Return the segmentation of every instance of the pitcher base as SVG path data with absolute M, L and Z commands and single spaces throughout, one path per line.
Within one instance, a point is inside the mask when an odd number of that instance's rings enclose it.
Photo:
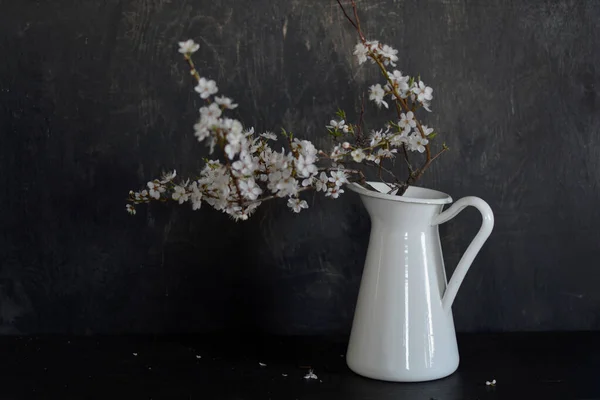
M 352 365 L 353 363 L 349 359 L 347 364 L 351 371 L 361 376 L 372 379 L 391 382 L 423 382 L 441 379 L 452 375 L 458 368 L 458 364 L 446 369 L 421 371 L 389 371 L 375 370 L 364 366 Z

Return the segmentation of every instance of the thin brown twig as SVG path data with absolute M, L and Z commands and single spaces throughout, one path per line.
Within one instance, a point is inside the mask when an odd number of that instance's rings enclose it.
M 408 167 L 410 176 L 412 176 L 414 172 L 414 170 L 410 162 L 408 153 L 405 142 L 402 145 L 403 155 L 404 153 L 404 158 Z
M 358 12 L 355 0 L 351 0 L 352 7 L 354 12 L 354 15 L 357 27 L 358 32 L 363 43 L 367 41 L 366 40 L 363 34 L 360 23 L 360 19 L 358 15 Z
M 382 167 L 380 171 L 382 170 L 388 173 L 394 179 L 394 183 L 388 182 L 380 175 L 379 178 L 382 182 L 389 186 L 393 188 L 397 188 L 399 191 L 408 186 L 407 183 L 401 182 L 398 179 L 393 172 L 388 169 L 384 167 Z M 392 192 L 394 190 L 393 189 L 388 192 L 388 194 Z M 366 163 L 368 165 L 375 166 L 372 164 Z M 380 167 L 381 165 L 381 161 L 379 165 Z
M 417 173 L 414 177 L 415 178 L 411 177 L 413 179 L 409 179 L 409 184 L 415 182 L 420 178 L 433 162 L 436 159 L 442 154 L 448 150 L 450 149 L 447 147 L 443 147 L 440 151 L 424 164 L 423 166 Z
M 382 166 L 381 160 L 379 164 L 377 164 L 366 162 L 365 164 L 375 167 L 378 166 L 380 169 L 380 171 L 383 171 L 387 173 L 395 179 L 393 180 L 397 183 L 400 183 L 399 179 L 396 176 L 392 171 Z
M 436 159 L 442 154 L 446 151 L 450 149 L 449 148 L 444 146 L 438 153 L 431 158 L 430 162 L 432 162 Z
M 359 30 L 359 28 L 351 18 L 346 11 L 340 0 L 337 0 L 337 2 L 343 12 L 343 13 L 347 19 L 353 26 L 355 29 Z
M 363 135 L 364 114 L 365 112 L 365 94 L 363 93 L 362 97 L 360 114 L 358 123 L 357 128 L 356 142 L 362 145 Z
M 189 54 L 185 54 L 184 57 L 188 64 L 191 69 L 191 73 L 194 78 L 198 81 L 200 80 L 200 77 L 198 72 L 195 67 L 195 65 Z

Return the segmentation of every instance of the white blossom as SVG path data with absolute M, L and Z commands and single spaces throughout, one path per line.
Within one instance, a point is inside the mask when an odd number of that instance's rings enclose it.
M 496 380 L 494 379 L 491 381 L 486 381 L 486 386 L 495 386 L 496 384 Z
M 414 118 L 414 114 L 411 110 L 409 112 L 401 114 L 401 118 L 398 122 L 398 126 L 404 131 L 405 131 L 409 132 L 412 128 L 416 127 L 416 122 Z
M 163 174 L 160 181 L 161 184 L 165 184 L 173 180 L 177 175 L 176 170 L 171 171 L 173 172 Z
M 136 211 L 134 206 L 130 204 L 127 204 L 126 206 L 126 210 L 129 214 L 134 215 L 136 214 Z
M 155 180 L 156 181 L 151 181 L 147 183 L 147 187 L 149 188 L 149 196 L 153 198 L 158 200 L 162 194 L 160 193 L 164 193 L 166 189 L 159 181 Z
M 215 146 L 216 146 L 216 137 L 214 136 L 209 136 L 207 139 L 207 143 L 206 143 L 209 148 L 209 154 L 213 154 Z
M 374 164 L 379 164 L 380 162 L 380 158 L 376 157 L 373 153 L 367 155 L 366 160 L 369 161 L 376 163 Z
M 243 146 L 247 144 L 247 140 L 245 135 L 241 130 L 241 124 L 239 129 L 234 129 L 230 127 L 230 132 L 226 135 L 227 143 L 224 150 L 230 160 L 234 159 L 237 154 L 241 151 Z
M 172 195 L 172 199 L 179 202 L 179 204 L 183 204 L 184 202 L 188 201 L 189 197 L 189 193 L 188 195 L 184 187 L 178 185 L 174 187 L 174 190 Z
M 299 177 L 307 178 L 318 172 L 317 171 L 317 167 L 314 163 L 318 160 L 316 156 L 318 152 L 314 145 L 310 141 L 294 139 L 292 145 L 292 149 L 296 151 L 299 157 L 295 161 L 296 169 Z
M 199 44 L 195 43 L 193 40 L 189 39 L 189 40 L 181 42 L 178 43 L 179 47 L 179 53 L 185 54 L 189 54 L 194 53 L 200 48 Z
M 362 42 L 361 42 L 356 45 L 353 53 L 356 57 L 358 61 L 359 65 L 362 64 L 367 61 L 368 50 Z
M 207 107 L 201 107 L 199 111 L 202 119 L 207 120 L 207 124 L 212 125 L 216 124 L 218 118 L 222 115 L 222 111 L 217 103 L 212 103 Z
M 252 175 L 257 171 L 259 166 L 258 162 L 258 158 L 250 155 L 245 155 L 231 165 L 238 176 L 248 176 Z
M 296 169 L 299 176 L 305 178 L 309 177 L 317 172 L 317 168 L 310 158 L 299 154 L 296 164 Z
M 260 133 L 260 137 L 264 138 L 268 140 L 276 140 L 277 138 L 277 136 L 272 132 L 265 132 L 261 134 Z
M 309 369 L 309 371 L 304 377 L 304 379 L 318 379 L 318 376 L 315 374 L 313 369 Z
M 391 137 L 389 141 L 390 141 L 390 145 L 394 147 L 399 147 L 403 145 L 408 143 L 408 131 L 404 131 L 400 134 L 396 134 Z
M 384 65 L 388 65 L 389 64 L 393 66 L 396 66 L 395 62 L 399 60 L 397 56 L 398 50 L 394 49 L 391 47 L 387 45 L 383 45 L 381 49 L 379 49 L 379 53 L 384 59 Z
M 310 162 L 314 162 L 317 160 L 316 156 L 318 153 L 318 151 L 314 145 L 310 141 L 304 140 L 299 140 L 295 138 L 292 144 L 292 148 L 310 160 Z
M 240 152 L 241 148 L 241 143 L 239 142 L 230 143 L 225 146 L 224 150 L 230 160 L 234 159 L 236 155 Z M 233 134 L 228 134 L 231 135 Z
M 325 172 L 321 172 L 319 176 L 315 181 L 315 188 L 317 192 L 322 191 L 324 192 L 327 191 L 327 187 L 329 182 L 329 178 Z
M 193 89 L 199 93 L 202 99 L 206 99 L 210 96 L 218 92 L 218 88 L 214 80 L 208 80 L 203 77 L 199 79 L 197 86 Z
M 366 41 L 365 44 L 366 48 L 371 52 L 378 51 L 379 47 L 379 42 L 376 40 L 372 40 L 370 41 Z
M 416 97 L 417 100 L 421 103 L 426 103 L 432 100 L 432 94 L 433 90 L 432 88 L 425 85 L 423 81 L 419 81 L 417 85 L 416 81 L 412 88 L 412 91 Z
M 358 163 L 362 162 L 365 158 L 365 155 L 363 150 L 359 148 L 354 150 L 350 153 L 354 161 Z
M 335 186 L 340 187 L 344 184 L 348 182 L 346 173 L 343 171 L 331 171 L 329 179 L 329 182 L 333 183 Z
M 384 134 L 382 130 L 377 130 L 379 131 L 372 131 L 371 134 L 370 138 L 371 138 L 370 142 L 370 146 L 373 147 L 380 145 L 383 140 L 385 139 Z
M 326 127 L 335 130 L 340 130 L 344 132 L 344 133 L 348 133 L 349 131 L 349 127 L 344 120 L 339 121 L 339 122 L 335 120 L 331 120 L 329 125 Z
M 394 85 L 398 90 L 400 95 L 405 98 L 409 90 L 409 86 L 408 84 L 409 80 L 409 76 L 403 76 L 401 71 L 397 70 L 392 71 L 394 72 L 388 72 L 388 76 Z
M 325 194 L 326 197 L 330 197 L 334 199 L 335 199 L 339 198 L 340 194 L 344 193 L 344 190 L 339 187 L 335 186 L 328 188 Z
M 298 190 L 298 181 L 292 177 L 292 170 L 287 161 L 282 162 L 282 167 L 269 174 L 268 188 L 279 197 L 297 196 Z
M 193 210 L 197 210 L 201 208 L 202 194 L 201 190 L 198 188 L 198 184 L 195 180 L 190 186 L 191 191 L 190 196 L 190 200 L 192 204 L 192 208 Z
M 242 213 L 244 219 L 248 219 L 262 203 L 261 201 L 256 201 L 244 207 Z
M 236 134 L 242 134 L 244 137 L 243 132 L 243 126 L 240 121 L 233 119 L 225 118 L 221 120 L 219 120 L 220 124 L 220 129 L 224 130 L 224 131 Z
M 201 119 L 199 122 L 194 125 L 194 134 L 197 138 L 199 142 L 201 142 L 205 140 L 210 134 L 210 129 L 212 125 L 210 120 L 205 119 Z
M 229 204 L 224 208 L 224 212 L 226 213 L 236 220 L 242 220 L 244 219 L 242 215 L 242 207 L 238 204 L 234 202 Z
M 330 158 L 334 161 L 338 161 L 340 160 L 348 153 L 346 149 L 343 149 L 340 145 L 336 145 L 332 151 L 330 155 Z
M 384 90 L 380 84 L 375 84 L 377 85 L 372 85 L 369 90 L 370 94 L 368 99 L 373 101 L 379 106 L 383 105 L 387 108 L 389 107 L 388 106 L 387 102 L 383 100 L 385 95 L 385 91 Z
M 140 193 L 139 192 L 135 192 L 130 190 L 129 194 L 130 198 L 134 200 L 136 203 L 142 200 L 142 197 Z
M 425 138 L 423 138 L 419 132 L 414 132 L 409 138 L 409 149 L 412 151 L 419 151 L 417 152 L 422 153 L 426 150 L 425 146 L 428 144 L 428 140 Z
M 432 134 L 434 130 L 433 128 L 430 128 L 426 125 L 422 125 L 421 127 L 423 131 L 423 135 L 426 137 Z
M 391 149 L 393 150 L 385 149 L 379 149 L 377 153 L 377 157 L 382 158 L 393 158 L 397 152 L 397 149 Z
M 315 181 L 315 177 L 313 176 L 310 177 L 302 180 L 301 185 L 303 187 L 305 187 L 312 186 Z
M 218 97 L 220 96 L 215 96 L 214 100 L 216 104 L 223 107 L 223 108 L 232 110 L 238 107 L 238 104 L 234 104 L 232 99 L 229 98 L 224 96 Z
M 304 209 L 308 208 L 308 204 L 305 200 L 301 200 L 298 198 L 289 198 L 287 203 L 288 207 L 292 209 L 295 213 L 299 213 L 302 209 Z
M 278 197 L 297 196 L 299 188 L 298 187 L 298 181 L 290 177 L 282 179 L 277 183 L 276 187 L 278 191 L 277 195 Z
M 250 200 L 256 200 L 262 191 L 253 178 L 250 178 L 246 180 L 241 180 L 237 183 L 241 192 L 242 196 Z

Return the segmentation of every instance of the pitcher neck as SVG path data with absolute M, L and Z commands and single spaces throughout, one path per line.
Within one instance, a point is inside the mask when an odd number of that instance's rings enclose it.
M 432 219 L 442 211 L 444 205 L 422 203 L 393 201 L 361 195 L 363 203 L 369 214 L 373 223 L 382 223 L 388 225 L 400 225 L 404 227 L 411 226 L 417 227 L 430 226 Z

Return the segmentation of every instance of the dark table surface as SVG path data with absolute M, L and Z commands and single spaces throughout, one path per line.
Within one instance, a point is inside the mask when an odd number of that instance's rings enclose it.
M 471 334 L 458 336 L 461 364 L 458 371 L 449 377 L 437 381 L 421 383 L 391 383 L 372 380 L 355 375 L 346 366 L 344 356 L 347 341 L 343 338 L 305 337 L 255 337 L 247 335 L 232 335 L 149 337 L 0 337 L 0 400 L 37 398 L 42 399 L 250 399 L 373 400 L 404 399 L 435 400 L 532 399 L 600 399 L 600 333 L 534 333 L 528 334 Z M 311 367 L 319 379 L 308 380 L 303 378 Z M 497 379 L 496 387 L 486 386 L 486 381 Z

